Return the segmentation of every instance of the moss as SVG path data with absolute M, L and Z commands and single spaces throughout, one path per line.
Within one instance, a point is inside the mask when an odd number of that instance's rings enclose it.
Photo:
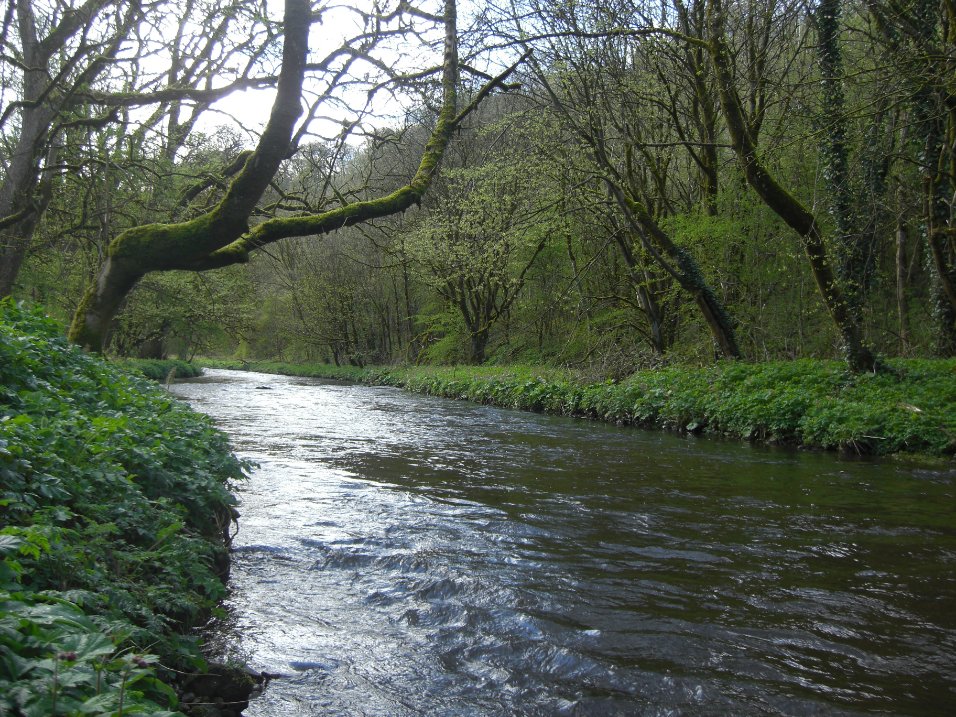
M 79 303 L 75 312 L 68 331 L 68 340 L 73 343 L 83 347 L 88 348 L 92 345 L 86 332 L 87 328 L 86 318 L 93 305 L 96 294 L 96 287 L 94 283 L 87 289 Z
M 178 267 L 188 262 L 190 257 L 198 257 L 216 248 L 227 236 L 231 239 L 242 233 L 223 223 L 217 213 L 213 211 L 186 222 L 173 224 L 150 224 L 132 228 L 123 232 L 110 245 L 108 254 L 111 258 L 131 263 L 145 270 L 153 270 Z M 236 233 L 229 236 L 229 229 Z

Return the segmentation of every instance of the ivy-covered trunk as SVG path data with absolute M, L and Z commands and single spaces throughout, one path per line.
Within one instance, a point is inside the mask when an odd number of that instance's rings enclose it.
M 768 207 L 799 235 L 819 292 L 840 336 L 846 360 L 851 371 L 860 372 L 877 370 L 877 360 L 863 340 L 859 311 L 851 305 L 832 268 L 821 229 L 814 215 L 796 198 L 780 185 L 763 164 L 748 126 L 740 99 L 735 88 L 730 56 L 724 40 L 724 11 L 720 0 L 709 0 L 708 8 L 710 36 L 708 45 L 714 70 L 717 78 L 721 104 L 733 147 L 739 164 L 749 184 Z
M 841 283 L 849 310 L 857 315 L 862 309 L 867 260 L 864 234 L 860 227 L 857 204 L 861 199 L 854 196 L 849 163 L 849 150 L 847 144 L 846 110 L 843 86 L 843 66 L 840 33 L 841 0 L 820 0 L 815 13 L 818 36 L 817 48 L 822 100 L 821 152 L 823 164 L 823 176 L 828 195 L 830 213 L 834 220 L 836 231 L 833 244 L 836 274 Z

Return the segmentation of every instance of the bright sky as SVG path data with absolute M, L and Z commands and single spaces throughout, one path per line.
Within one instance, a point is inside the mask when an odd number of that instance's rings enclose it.
M 199 129 L 208 132 L 223 124 L 238 126 L 251 136 L 261 131 L 268 119 L 275 93 L 274 89 L 239 91 L 216 103 L 201 121 Z M 371 5 L 361 0 L 355 0 L 323 12 L 321 21 L 313 24 L 310 35 L 310 61 L 316 61 L 341 45 L 344 39 L 354 36 L 362 31 L 361 17 L 351 8 Z M 336 100 L 324 103 L 318 114 L 322 119 L 317 119 L 312 126 L 315 133 L 333 137 L 341 130 L 342 122 L 354 119 L 357 111 L 365 107 L 367 100 L 367 85 L 360 81 L 368 74 L 374 79 L 379 71 L 367 63 L 357 63 L 352 71 L 359 76 L 353 87 L 340 89 Z M 409 40 L 392 40 L 381 44 L 375 53 L 376 57 L 387 64 L 411 70 L 438 65 L 441 57 L 413 38 Z M 375 95 L 371 109 L 371 122 L 377 126 L 392 124 L 403 116 L 406 108 L 388 92 L 380 91 Z M 283 6 L 282 0 L 270 0 L 268 4 L 270 16 L 281 17 Z M 323 87 L 316 75 L 311 82 L 307 77 L 306 91 L 313 93 L 322 91 Z

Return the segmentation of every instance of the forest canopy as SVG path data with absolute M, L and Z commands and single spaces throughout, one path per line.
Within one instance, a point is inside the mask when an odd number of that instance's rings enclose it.
M 399 362 L 541 362 L 618 375 L 665 362 L 843 356 L 854 370 L 876 370 L 879 356 L 954 356 L 956 344 L 956 8 L 950 0 L 820 0 L 810 2 L 700 0 L 447 3 L 226 2 L 16 1 L 4 14 L 0 130 L 0 293 L 39 302 L 74 325 L 70 336 L 89 348 L 136 356 L 211 354 L 360 365 Z M 222 98 L 249 88 L 274 88 L 270 119 L 256 128 L 222 114 Z

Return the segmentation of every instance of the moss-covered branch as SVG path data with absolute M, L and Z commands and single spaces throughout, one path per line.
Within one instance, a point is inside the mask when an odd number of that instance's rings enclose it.
M 490 81 L 464 112 L 457 112 L 458 56 L 456 8 L 454 0 L 446 2 L 444 17 L 445 33 L 442 88 L 443 100 L 437 123 L 426 145 L 417 172 L 407 185 L 381 198 L 352 203 L 317 215 L 273 218 L 249 230 L 248 218 L 284 159 L 289 156 L 295 124 L 301 112 L 301 88 L 306 65 L 309 25 L 312 19 L 308 1 L 286 0 L 285 39 L 277 96 L 268 125 L 253 155 L 247 160 L 217 206 L 201 216 L 183 223 L 146 225 L 125 231 L 111 245 L 107 262 L 76 313 L 69 333 L 73 340 L 89 348 L 100 351 L 109 339 L 109 327 L 126 295 L 141 277 L 153 271 L 180 269 L 206 270 L 246 261 L 251 251 L 286 237 L 316 235 L 369 220 L 399 213 L 420 202 L 437 170 L 453 132 L 464 117 L 494 88 L 502 85 L 515 66 Z

